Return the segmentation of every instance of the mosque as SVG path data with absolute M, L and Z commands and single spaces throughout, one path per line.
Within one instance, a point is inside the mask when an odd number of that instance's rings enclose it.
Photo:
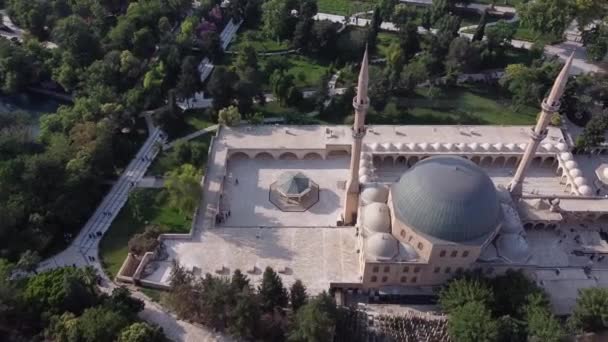
M 356 97 L 352 100 L 355 113 L 353 126 L 297 126 L 275 125 L 221 127 L 212 139 L 203 187 L 202 201 L 195 215 L 191 234 L 161 236 L 168 259 L 142 261 L 136 272 L 140 283 L 158 287 L 168 287 L 173 259 L 199 272 L 228 276 L 235 268 L 246 272 L 254 283 L 260 280 L 264 267 L 277 269 L 286 286 L 301 278 L 311 293 L 332 289 L 374 296 L 408 294 L 434 289 L 461 271 L 478 269 L 489 275 L 520 269 L 546 289 L 557 313 L 566 313 L 574 304 L 580 288 L 608 285 L 608 268 L 603 258 L 608 252 L 608 203 L 608 157 L 601 148 L 590 155 L 571 154 L 573 140 L 566 129 L 548 126 L 551 116 L 558 111 L 573 59 L 567 60 L 542 108 L 536 126 L 369 126 L 365 122 L 368 105 L 368 56 L 366 50 L 361 66 Z

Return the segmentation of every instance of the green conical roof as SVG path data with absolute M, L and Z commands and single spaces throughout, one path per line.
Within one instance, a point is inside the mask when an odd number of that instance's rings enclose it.
M 310 179 L 300 172 L 287 172 L 282 174 L 279 178 L 277 182 L 277 189 L 284 194 L 289 195 L 297 195 L 302 193 L 310 188 Z

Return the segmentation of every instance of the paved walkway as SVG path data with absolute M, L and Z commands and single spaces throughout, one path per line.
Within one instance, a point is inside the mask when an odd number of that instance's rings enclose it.
M 166 144 L 163 146 L 163 150 L 167 150 L 172 148 L 179 143 L 191 140 L 200 136 L 217 130 L 218 126 L 217 124 L 216 124 L 190 134 L 185 136 L 181 138 L 176 139 L 171 142 Z M 209 100 L 212 101 L 212 99 Z
M 0 10 L 0 15 L 2 15 L 2 24 L 10 30 L 11 32 L 7 30 L 0 30 L 0 35 L 8 39 L 16 38 L 17 40 L 21 42 L 23 41 L 23 37 L 27 32 L 14 24 L 8 15 L 5 9 Z M 57 44 L 50 42 L 41 42 L 45 47 L 51 49 L 57 48 Z

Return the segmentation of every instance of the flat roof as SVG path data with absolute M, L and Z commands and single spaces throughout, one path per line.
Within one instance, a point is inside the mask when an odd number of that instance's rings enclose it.
M 351 126 L 343 125 L 328 126 L 322 125 L 267 125 L 249 126 L 225 127 L 221 130 L 220 138 L 228 148 L 239 149 L 325 149 L 327 145 L 350 145 L 352 141 Z M 511 143 L 516 144 L 529 143 L 531 126 L 518 126 L 442 125 L 433 126 L 427 125 L 369 125 L 364 140 L 365 144 L 392 142 L 401 143 L 491 143 Z M 560 129 L 555 127 L 549 127 L 547 136 L 544 141 L 555 144 L 566 141 Z

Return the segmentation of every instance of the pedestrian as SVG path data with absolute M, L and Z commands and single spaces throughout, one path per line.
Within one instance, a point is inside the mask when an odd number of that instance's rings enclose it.
M 231 215 L 231 211 L 229 209 L 228 213 L 228 217 L 232 216 Z
M 235 185 L 238 185 L 239 183 L 238 178 L 235 178 Z

